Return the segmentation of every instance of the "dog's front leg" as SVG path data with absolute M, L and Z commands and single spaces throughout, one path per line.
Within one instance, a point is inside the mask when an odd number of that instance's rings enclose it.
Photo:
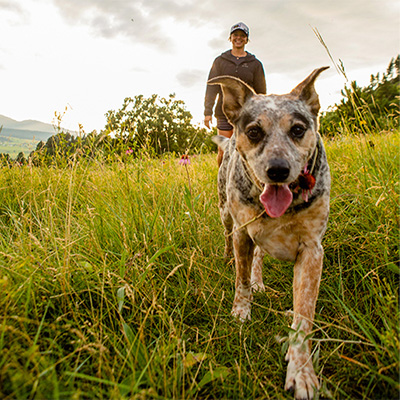
M 258 246 L 256 246 L 254 252 L 251 274 L 251 284 L 253 292 L 265 292 L 265 286 L 263 282 L 262 271 L 263 263 L 265 252 Z
M 251 319 L 251 302 L 252 298 L 251 285 L 251 271 L 254 249 L 254 243 L 244 229 L 237 231 L 233 234 L 233 243 L 236 268 L 236 283 L 235 288 L 236 288 L 232 311 L 232 314 L 243 322 L 247 319 Z
M 315 312 L 315 308 L 318 295 L 322 270 L 323 256 L 323 250 L 320 243 L 314 243 L 306 245 L 302 245 L 299 252 L 294 268 L 294 280 L 293 284 L 294 300 L 294 316 L 292 328 L 295 332 L 291 336 L 289 349 L 286 358 L 288 362 L 285 390 L 295 390 L 295 399 L 313 399 L 315 391 L 319 389 L 319 383 L 313 367 L 311 353 L 311 345 L 309 340 L 304 340 L 307 335 L 311 332 Z
M 225 245 L 224 256 L 225 262 L 229 262 L 233 255 L 233 244 L 232 240 L 233 222 L 232 217 L 227 206 L 225 196 L 222 196 L 220 191 L 220 214 L 224 227 Z

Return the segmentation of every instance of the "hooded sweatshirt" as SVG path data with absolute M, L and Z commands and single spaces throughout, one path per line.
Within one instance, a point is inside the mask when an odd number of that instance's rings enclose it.
M 236 77 L 248 84 L 254 89 L 257 94 L 266 94 L 266 85 L 265 76 L 262 64 L 253 54 L 247 52 L 247 56 L 238 58 L 232 55 L 231 50 L 227 50 L 215 59 L 209 74 L 208 79 L 225 75 Z M 205 107 L 204 116 L 211 115 L 217 95 L 218 95 L 218 101 L 215 110 L 215 114 L 216 118 L 225 117 L 222 108 L 222 93 L 220 85 L 207 85 L 205 97 Z

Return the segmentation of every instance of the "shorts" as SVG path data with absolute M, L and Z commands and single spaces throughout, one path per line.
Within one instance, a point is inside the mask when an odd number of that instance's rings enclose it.
M 226 118 L 227 117 L 217 117 L 217 129 L 218 129 L 222 131 L 228 131 L 233 130 L 233 126 L 230 124 Z

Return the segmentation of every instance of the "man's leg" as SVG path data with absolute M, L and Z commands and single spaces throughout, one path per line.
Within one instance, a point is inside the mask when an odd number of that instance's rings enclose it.
M 229 131 L 217 129 L 218 133 L 218 135 L 221 135 L 226 137 L 229 138 L 233 135 L 233 130 L 229 130 Z M 223 152 L 218 146 L 218 153 L 217 157 L 218 167 L 221 165 L 223 157 Z

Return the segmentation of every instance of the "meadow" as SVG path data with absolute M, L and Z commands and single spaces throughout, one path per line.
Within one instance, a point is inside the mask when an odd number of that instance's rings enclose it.
M 23 152 L 27 157 L 31 151 L 35 150 L 38 143 L 39 142 L 32 139 L 25 139 L 13 137 L 0 136 L 0 153 L 7 154 L 13 159 L 16 159 L 19 153 Z
M 292 264 L 265 259 L 263 275 L 267 292 L 255 294 L 251 321 L 242 325 L 230 316 L 234 292 L 234 263 L 225 264 L 223 257 L 223 231 L 219 216 L 216 184 L 217 168 L 215 154 L 192 156 L 190 166 L 179 165 L 176 158 L 152 159 L 144 155 L 126 162 L 105 163 L 100 157 L 89 162 L 75 159 L 65 168 L 26 166 L 0 169 L 0 399 L 289 399 L 293 396 L 283 390 L 286 368 L 284 359 L 292 306 Z M 399 314 L 398 294 L 399 278 L 398 224 L 399 188 L 399 131 L 357 136 L 343 136 L 325 142 L 332 175 L 331 216 L 323 244 L 325 251 L 324 268 L 313 333 L 313 362 L 322 383 L 320 398 L 361 399 L 397 399 L 399 395 Z

